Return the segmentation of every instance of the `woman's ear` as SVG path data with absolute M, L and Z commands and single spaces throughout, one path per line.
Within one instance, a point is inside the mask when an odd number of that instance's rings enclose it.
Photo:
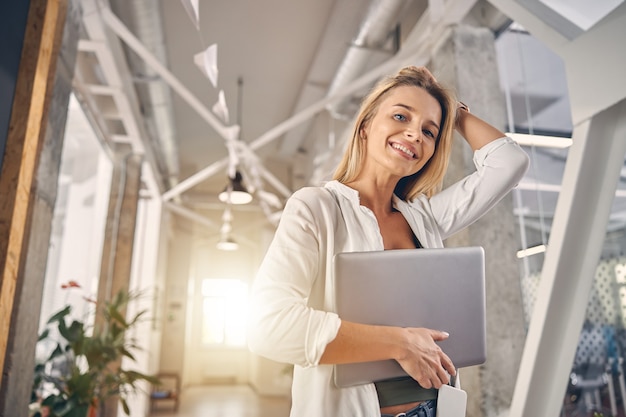
M 366 126 L 364 123 L 359 129 L 359 138 L 365 140 L 367 139 Z

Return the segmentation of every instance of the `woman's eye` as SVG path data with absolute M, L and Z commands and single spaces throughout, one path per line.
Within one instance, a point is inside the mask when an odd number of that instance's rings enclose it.
M 394 116 L 393 116 L 395 120 L 402 121 L 406 121 L 407 119 L 404 115 L 400 114 L 394 114 Z
M 432 138 L 436 138 L 435 137 L 434 133 L 429 130 L 424 130 L 423 133 L 427 136 Z

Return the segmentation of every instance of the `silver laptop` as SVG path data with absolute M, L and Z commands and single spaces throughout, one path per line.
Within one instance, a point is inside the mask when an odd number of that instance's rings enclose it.
M 423 327 L 446 331 L 451 334 L 449 338 L 438 343 L 457 368 L 482 364 L 486 359 L 485 283 L 484 252 L 483 247 L 461 247 L 436 249 L 407 249 L 382 251 L 341 253 L 334 256 L 333 263 L 336 292 L 336 310 L 341 319 L 358 323 L 407 327 Z M 395 360 L 335 365 L 334 376 L 336 386 L 343 387 L 408 376 Z

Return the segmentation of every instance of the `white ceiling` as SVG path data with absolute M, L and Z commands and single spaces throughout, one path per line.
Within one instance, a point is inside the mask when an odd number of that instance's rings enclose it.
M 496 32 L 510 21 L 487 2 L 471 0 L 327 0 L 256 0 L 199 1 L 199 29 L 183 6 L 183 0 L 82 0 L 84 27 L 78 55 L 75 90 L 108 147 L 113 143 L 129 143 L 136 152 L 144 153 L 154 175 L 146 184 L 153 194 L 163 195 L 190 209 L 215 209 L 218 216 L 223 207 L 216 197 L 226 184 L 229 152 L 224 138 L 228 126 L 241 124 L 237 155 L 247 184 L 271 193 L 283 201 L 292 191 L 329 172 L 333 156 L 341 150 L 341 139 L 363 91 L 379 77 L 400 67 L 401 58 L 411 55 L 411 64 L 427 64 L 433 44 L 447 24 L 467 20 L 489 26 Z M 500 36 L 497 47 L 507 66 L 502 84 L 508 83 L 511 105 L 509 125 L 516 128 L 568 133 L 572 127 L 563 67 L 556 55 L 531 36 L 515 36 L 515 31 Z M 527 184 L 559 184 L 564 155 L 546 154 L 539 171 L 528 175 Z M 215 87 L 193 62 L 194 55 L 216 43 L 218 80 Z M 527 197 L 526 213 L 553 212 L 557 193 L 546 190 L 539 206 Z M 211 110 L 223 89 L 230 115 L 229 122 L 222 122 Z M 266 214 L 281 208 L 267 206 L 267 200 L 256 198 L 254 205 L 262 205 Z

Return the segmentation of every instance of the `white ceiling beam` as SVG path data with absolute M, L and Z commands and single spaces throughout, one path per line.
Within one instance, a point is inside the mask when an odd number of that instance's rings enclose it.
M 571 42 L 556 51 L 563 58 L 566 70 L 569 96 L 572 110 L 572 121 L 576 124 L 591 117 L 595 114 L 608 108 L 626 98 L 626 47 L 622 44 L 626 36 L 626 1 L 607 17 Z M 601 65 L 590 65 L 590 63 L 601 63 Z
M 519 0 L 487 0 L 502 12 L 520 24 L 534 36 L 548 46 L 563 59 L 566 69 L 573 123 L 577 124 L 608 108 L 626 97 L 626 49 L 618 40 L 626 38 L 626 1 L 595 25 L 571 40 L 560 34 L 557 30 L 546 23 L 547 19 L 536 15 Z M 603 65 L 589 65 L 590 62 L 601 62 Z
M 194 211 L 177 204 L 169 202 L 164 202 L 164 207 L 170 211 L 180 216 L 200 224 L 208 228 L 213 231 L 219 231 L 220 226 L 211 220 L 201 215 Z
M 263 178 L 269 183 L 273 186 L 286 198 L 292 195 L 292 191 L 285 186 L 270 172 L 262 165 L 258 163 L 257 168 L 262 178 Z
M 152 166 L 148 162 L 144 160 L 143 164 L 143 168 L 141 172 L 141 177 L 144 184 L 145 184 L 149 194 L 153 198 L 160 198 L 161 193 L 159 189 L 155 174 L 152 169 Z
M 86 90 L 92 94 L 97 95 L 105 95 L 112 96 L 119 92 L 119 88 L 108 85 L 86 84 L 85 86 Z
M 523 5 L 517 0 L 486 0 L 507 16 L 524 27 L 530 33 L 535 37 L 543 42 L 555 52 L 570 41 Z

